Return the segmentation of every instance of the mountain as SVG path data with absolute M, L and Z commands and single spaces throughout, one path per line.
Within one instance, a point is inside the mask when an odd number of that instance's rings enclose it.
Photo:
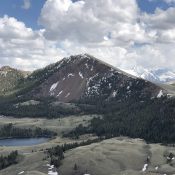
M 87 103 L 92 104 L 99 100 L 108 100 L 112 99 L 119 100 L 133 99 L 142 100 L 146 98 L 155 98 L 162 95 L 166 92 L 158 86 L 152 83 L 139 78 L 137 78 L 107 64 L 87 54 L 82 55 L 77 55 L 66 58 L 54 64 L 50 65 L 43 69 L 38 70 L 29 75 L 21 86 L 26 87 L 25 93 L 23 92 L 19 94 L 33 99 L 38 98 L 42 98 L 53 97 L 56 101 L 65 102 L 76 102 Z
M 0 68 L 0 95 L 2 95 L 7 94 L 12 92 L 21 80 L 26 78 L 29 74 L 30 72 L 18 70 L 10 67 L 8 66 L 4 66 Z
M 133 76 L 101 61 L 88 54 L 71 56 L 41 69 L 35 71 L 26 77 L 19 81 L 15 88 L 15 91 L 8 96 L 1 96 L 0 101 L 0 115 L 19 117 L 38 117 L 57 118 L 65 116 L 85 114 L 94 114 L 98 116 L 91 120 L 87 127 L 79 126 L 66 135 L 75 138 L 82 134 L 95 134 L 102 137 L 108 138 L 120 136 L 128 136 L 134 138 L 142 138 L 149 142 L 158 142 L 171 143 L 175 141 L 175 124 L 174 120 L 175 110 L 175 98 L 168 95 L 170 93 L 165 88 L 143 79 Z
M 25 78 L 22 75 L 22 79 L 17 79 L 13 92 L 10 96 L 7 96 L 0 99 L 0 112 L 5 115 L 26 116 L 33 117 L 37 115 L 40 116 L 54 117 L 60 115 L 65 115 L 83 112 L 93 113 L 100 112 L 106 112 L 112 108 L 116 111 L 116 106 L 126 106 L 126 104 L 138 104 L 167 96 L 167 91 L 157 85 L 143 79 L 133 76 L 122 71 L 87 54 L 82 54 L 68 57 L 61 60 L 42 69 L 36 70 Z
M 133 75 L 144 79 L 155 83 L 165 83 L 173 81 L 175 81 L 175 72 L 174 72 L 171 70 L 163 68 L 161 69 L 151 69 L 151 70 L 143 68 L 144 67 L 138 66 L 132 69 L 124 70 L 127 72 Z

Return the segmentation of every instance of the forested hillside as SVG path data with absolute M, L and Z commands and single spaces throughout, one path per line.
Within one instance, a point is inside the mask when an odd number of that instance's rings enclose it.
M 106 107 L 107 111 L 103 111 L 103 117 L 93 119 L 88 127 L 79 126 L 74 130 L 65 136 L 76 138 L 83 134 L 90 133 L 94 133 L 101 137 L 109 138 L 119 136 L 128 136 L 134 138 L 144 138 L 147 142 L 174 143 L 175 141 L 175 117 L 174 119 L 175 113 L 175 99 L 159 98 L 161 99 L 156 99 L 151 101 L 136 103 L 135 104 L 126 102 L 125 104 L 111 104 Z

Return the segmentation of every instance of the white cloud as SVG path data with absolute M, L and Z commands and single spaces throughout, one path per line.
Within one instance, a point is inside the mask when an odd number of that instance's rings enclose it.
M 0 38 L 7 38 L 11 39 L 18 38 L 27 38 L 25 39 L 29 38 L 29 39 L 35 36 L 34 35 L 34 34 L 31 28 L 26 28 L 24 23 L 18 21 L 14 18 L 13 17 L 9 18 L 6 14 L 3 18 L 0 18 Z
M 175 3 L 175 0 L 164 0 L 166 3 L 171 4 Z
M 157 8 L 153 15 L 141 12 L 135 0 L 88 0 L 73 2 L 70 0 L 47 0 L 42 9 L 39 19 L 39 23 L 43 25 L 44 29 L 35 31 L 30 28 L 27 28 L 24 23 L 16 20 L 17 19 L 6 16 L 0 19 L 0 56 L 1 64 L 10 64 L 19 68 L 32 69 L 38 68 L 46 65 L 52 62 L 55 62 L 62 57 L 74 54 L 87 53 L 91 54 L 115 66 L 128 69 L 137 65 L 141 65 L 145 68 L 169 67 L 175 70 L 175 53 L 174 49 L 175 33 L 175 20 L 174 16 L 175 12 L 175 8 L 171 7 L 166 10 L 162 10 Z
M 127 42 L 131 40 L 141 41 L 145 39 L 145 34 L 141 27 L 137 24 L 137 20 L 138 8 L 135 0 L 130 1 L 130 0 L 119 1 L 113 0 L 92 0 L 78 1 L 73 3 L 71 0 L 47 0 L 42 10 L 39 22 L 44 26 L 46 30 L 45 35 L 47 39 L 53 40 L 57 40 L 61 41 L 67 39 L 76 42 L 80 42 L 83 44 L 92 44 L 96 43 L 98 44 L 104 41 L 104 37 L 110 33 L 113 40 L 120 40 L 120 42 Z M 139 32 L 139 35 L 134 35 Z
M 9 65 L 23 69 L 31 70 L 35 69 L 39 67 L 45 66 L 50 63 L 57 61 L 58 56 L 63 56 L 65 55 L 63 50 L 54 47 L 56 43 L 49 41 L 47 41 L 43 36 L 43 30 L 35 31 L 34 32 L 31 28 L 27 28 L 24 23 L 21 22 L 11 17 L 5 16 L 2 18 L 0 18 L 0 65 Z
M 154 14 L 142 13 L 138 8 L 136 1 L 124 0 L 117 1 L 115 0 L 89 0 L 73 2 L 70 0 L 47 0 L 42 10 L 39 21 L 45 28 L 44 36 L 49 40 L 53 40 L 59 42 L 68 54 L 75 54 L 83 52 L 87 52 L 96 56 L 110 63 L 120 67 L 127 67 L 139 64 L 145 67 L 153 67 L 164 66 L 165 61 L 167 60 L 165 48 L 168 47 L 172 47 L 175 37 L 174 32 L 175 25 L 174 20 L 175 8 L 171 7 L 165 11 L 157 8 Z M 174 55 L 169 54 L 169 59 L 174 60 L 169 64 L 165 64 L 168 66 L 175 66 Z M 140 47 L 136 47 L 137 44 Z
M 20 7 L 22 8 L 26 10 L 27 10 L 31 7 L 31 3 L 30 0 L 23 0 L 23 5 Z
M 175 8 L 173 7 L 171 7 L 166 10 L 164 10 L 157 8 L 154 14 L 145 14 L 142 18 L 142 19 L 151 29 L 164 30 L 175 28 L 175 20 L 174 16 L 175 12 Z

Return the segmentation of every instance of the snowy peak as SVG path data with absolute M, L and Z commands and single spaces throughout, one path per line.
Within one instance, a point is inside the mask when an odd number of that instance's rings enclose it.
M 134 67 L 133 69 L 126 70 L 125 68 L 125 71 L 133 75 L 144 79 L 155 83 L 165 83 L 173 81 L 175 81 L 175 72 L 172 71 L 168 69 L 151 69 L 151 70 L 143 68 L 144 67 L 139 66 L 138 67 Z

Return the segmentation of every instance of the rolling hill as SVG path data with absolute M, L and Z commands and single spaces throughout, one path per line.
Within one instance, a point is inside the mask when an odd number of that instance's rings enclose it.
M 5 66 L 0 68 L 0 95 L 6 95 L 11 93 L 15 90 L 16 86 L 30 74 L 30 72 L 18 70 L 10 67 L 9 66 Z

